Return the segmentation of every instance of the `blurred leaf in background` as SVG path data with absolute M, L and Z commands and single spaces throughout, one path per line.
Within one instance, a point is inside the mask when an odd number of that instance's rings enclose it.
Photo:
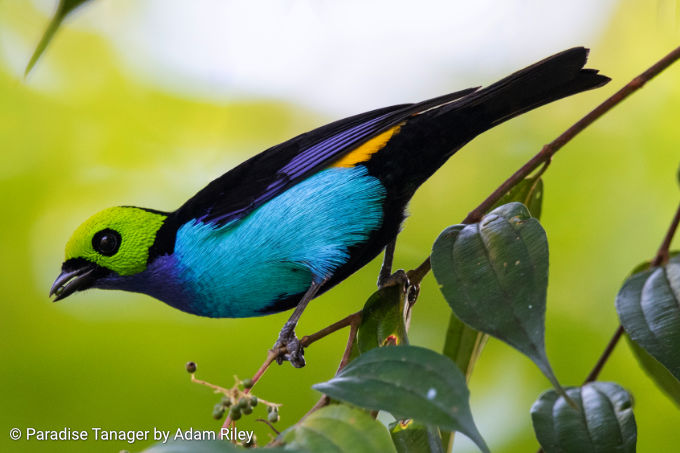
M 56 32 L 66 17 L 68 15 L 77 8 L 90 0 L 59 0 L 57 8 L 34 51 L 25 70 L 25 75 L 28 75 L 53 38 Z

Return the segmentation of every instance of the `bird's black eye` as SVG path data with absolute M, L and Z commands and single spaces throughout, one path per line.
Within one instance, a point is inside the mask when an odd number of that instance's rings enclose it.
M 117 231 L 110 229 L 105 229 L 96 233 L 93 238 L 92 241 L 93 248 L 99 253 L 105 256 L 113 256 L 119 249 L 121 242 L 121 236 Z

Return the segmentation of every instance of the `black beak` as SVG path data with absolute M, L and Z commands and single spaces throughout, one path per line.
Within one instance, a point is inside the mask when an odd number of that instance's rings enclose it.
M 51 287 L 49 295 L 56 296 L 52 301 L 55 302 L 65 298 L 75 292 L 90 288 L 96 279 L 95 270 L 99 267 L 95 264 L 82 260 L 73 261 L 69 260 L 63 264 L 61 273 L 57 278 Z

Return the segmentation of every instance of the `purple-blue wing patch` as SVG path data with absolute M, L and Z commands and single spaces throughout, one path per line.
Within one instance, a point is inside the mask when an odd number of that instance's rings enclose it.
M 355 148 L 358 142 L 362 142 L 375 135 L 377 131 L 385 129 L 387 125 L 392 125 L 394 121 L 389 121 L 393 114 L 388 113 L 343 131 L 316 144 L 298 154 L 277 172 L 277 178 L 269 184 L 263 192 L 257 196 L 249 206 L 209 219 L 216 224 L 223 225 L 239 219 L 257 207 L 272 199 L 290 186 L 292 182 L 297 183 L 312 173 L 322 165 L 326 165 L 340 157 L 344 152 Z M 199 220 L 205 221 L 207 216 Z
M 330 137 L 311 147 L 305 150 L 296 156 L 278 172 L 284 174 L 292 178 L 303 175 L 309 170 L 317 166 L 319 162 L 328 162 L 330 158 L 337 157 L 339 150 L 346 149 L 348 144 L 354 144 L 363 138 L 374 135 L 376 129 L 386 127 L 380 122 L 392 114 L 385 114 L 359 125 L 355 126 Z
M 328 166 L 373 137 L 413 115 L 458 99 L 476 90 L 474 88 L 450 94 L 416 104 L 404 104 L 375 110 L 334 122 L 294 138 L 260 153 L 213 181 L 178 209 L 176 215 L 180 224 L 196 219 L 220 227 L 241 219 L 260 206 L 317 171 Z

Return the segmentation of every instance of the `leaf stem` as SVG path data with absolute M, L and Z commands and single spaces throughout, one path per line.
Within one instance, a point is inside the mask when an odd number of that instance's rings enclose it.
M 588 383 L 593 382 L 597 379 L 601 371 L 605 364 L 608 360 L 619 341 L 624 332 L 623 326 L 619 325 L 616 331 L 610 340 L 605 349 L 601 355 L 593 368 L 584 381 L 584 385 Z
M 352 318 L 350 322 L 350 332 L 348 336 L 348 340 L 340 363 L 337 372 L 336 370 L 336 375 L 346 366 L 349 361 L 352 350 L 354 345 L 361 319 L 362 312 L 360 310 L 344 319 Z M 299 424 L 311 414 L 316 411 L 330 404 L 331 399 L 327 395 L 323 395 L 317 402 L 295 425 Z
M 679 205 L 674 217 L 668 230 L 663 240 L 655 257 L 652 261 L 650 266 L 655 267 L 664 264 L 668 261 L 669 257 L 669 252 L 671 243 L 680 223 L 680 205 Z
M 662 265 L 668 261 L 670 245 L 680 223 L 680 204 L 674 216 L 654 259 L 650 262 L 650 268 Z M 607 361 L 624 332 L 623 326 L 619 326 L 594 367 L 589 374 L 583 384 L 595 381 Z
M 274 433 L 278 436 L 280 433 L 269 421 L 264 419 L 259 418 L 255 420 L 255 421 L 264 423 L 270 427 Z
M 300 341 L 304 348 L 319 340 L 347 326 L 351 326 L 349 345 L 344 354 L 339 369 L 343 368 L 349 356 L 348 348 L 351 353 L 351 347 L 362 315 L 362 311 L 358 311 L 312 334 L 304 336 Z M 286 348 L 282 347 L 275 350 L 269 350 L 266 358 L 262 364 L 251 379 L 252 383 L 251 388 L 244 390 L 244 394 L 250 393 L 252 389 L 279 355 L 286 353 Z M 233 420 L 228 416 L 223 424 L 223 428 L 228 428 Z
M 466 216 L 462 223 L 468 224 L 478 222 L 487 211 L 507 192 L 535 170 L 542 164 L 550 161 L 553 155 L 582 131 L 633 93 L 680 58 L 680 46 L 672 51 L 607 99 L 575 123 L 554 140 L 544 146 L 541 150 L 505 181 L 479 205 Z M 406 273 L 412 283 L 418 284 L 431 268 L 430 257 L 427 257 L 417 268 Z
M 306 347 L 336 331 L 348 326 L 354 328 L 362 318 L 362 311 L 360 310 L 328 326 L 313 334 L 305 336 L 300 340 L 301 344 Z
M 680 205 L 679 205 L 674 217 L 654 258 L 650 264 L 650 268 L 662 265 L 668 260 L 670 245 L 680 223 Z M 607 361 L 624 332 L 623 328 L 620 324 L 616 331 L 594 367 L 589 374 L 583 384 L 595 381 L 604 365 Z
M 347 364 L 349 361 L 354 343 L 357 336 L 359 325 L 361 321 L 361 312 L 358 311 L 359 315 L 350 325 L 350 332 L 348 336 L 347 344 L 340 363 L 336 372 L 336 374 L 340 372 Z

